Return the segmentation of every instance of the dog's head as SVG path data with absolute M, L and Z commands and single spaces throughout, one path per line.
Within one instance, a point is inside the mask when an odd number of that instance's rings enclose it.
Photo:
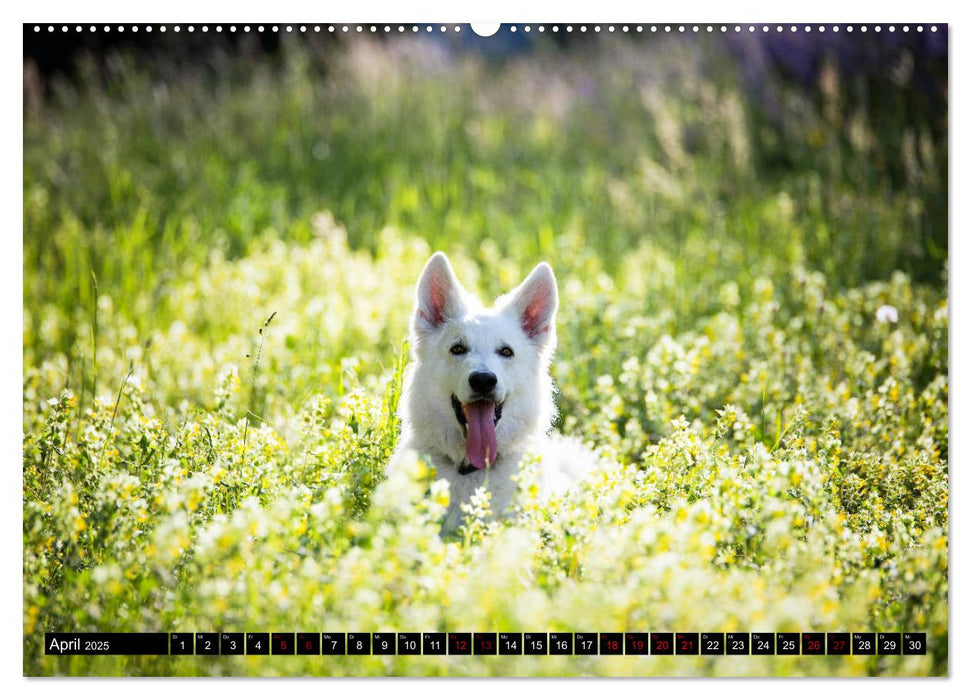
M 459 283 L 446 256 L 439 251 L 428 261 L 420 277 L 411 329 L 416 366 L 409 386 L 409 410 L 414 430 L 422 430 L 448 454 L 465 453 L 465 470 L 483 469 L 495 462 L 496 457 L 534 433 L 547 430 L 552 418 L 552 383 L 548 374 L 549 360 L 556 343 L 555 318 L 558 302 L 557 284 L 550 266 L 541 262 L 519 286 L 497 300 L 493 308 L 483 308 Z

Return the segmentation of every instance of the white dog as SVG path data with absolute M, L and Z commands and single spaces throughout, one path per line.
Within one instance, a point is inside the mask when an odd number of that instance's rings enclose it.
M 413 452 L 437 469 L 437 477 L 448 480 L 451 499 L 443 530 L 453 531 L 462 520 L 461 507 L 481 485 L 491 493 L 492 513 L 505 515 L 515 495 L 516 485 L 512 480 L 526 452 L 540 455 L 539 484 L 543 496 L 562 491 L 596 464 L 596 458 L 576 441 L 547 438 L 555 412 L 549 365 L 556 343 L 555 317 L 559 297 L 553 271 L 545 262 L 538 265 L 518 288 L 496 300 L 494 308 L 486 309 L 459 284 L 446 256 L 439 251 L 429 259 L 418 281 L 416 305 L 411 323 L 412 362 L 407 369 L 401 405 L 402 433 L 388 471 L 393 470 L 407 452 Z

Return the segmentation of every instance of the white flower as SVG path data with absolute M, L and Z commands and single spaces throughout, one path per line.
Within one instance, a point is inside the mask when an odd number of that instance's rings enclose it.
M 876 310 L 876 320 L 881 323 L 898 323 L 898 311 L 894 306 L 888 305 L 883 305 Z

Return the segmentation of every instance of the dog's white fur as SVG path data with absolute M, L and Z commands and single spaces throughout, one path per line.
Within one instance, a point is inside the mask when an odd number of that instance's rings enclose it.
M 388 470 L 392 472 L 407 454 L 414 453 L 437 469 L 437 477 L 446 479 L 450 488 L 450 504 L 442 530 L 453 531 L 462 520 L 461 507 L 481 485 L 490 492 L 493 515 L 506 515 L 517 488 L 512 479 L 527 452 L 539 455 L 539 484 L 541 496 L 563 491 L 594 465 L 597 459 L 576 441 L 548 437 L 555 411 L 549 365 L 556 346 L 555 317 L 559 301 L 554 271 L 545 263 L 539 264 L 519 287 L 496 300 L 493 309 L 484 307 L 461 287 L 446 256 L 439 251 L 430 258 L 420 276 L 411 328 L 412 361 L 407 368 L 400 410 L 403 431 Z M 495 427 L 498 455 L 495 463 L 467 474 L 459 474 L 459 467 L 466 458 L 466 440 L 451 403 L 454 395 L 463 405 L 474 398 L 469 382 L 470 372 L 488 371 L 496 374 L 495 401 L 503 406 L 501 417 Z M 458 357 L 449 350 L 458 342 L 468 350 Z M 514 354 L 508 358 L 498 352 L 503 347 L 511 348 Z

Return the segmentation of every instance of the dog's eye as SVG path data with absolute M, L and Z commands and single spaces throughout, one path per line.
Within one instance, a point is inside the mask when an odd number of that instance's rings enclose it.
M 450 354 L 458 356 L 466 354 L 468 350 L 467 350 L 466 346 L 461 343 L 455 343 L 450 349 Z
M 507 346 L 504 346 L 496 352 L 501 356 L 507 358 L 513 357 L 514 353 L 511 347 Z

